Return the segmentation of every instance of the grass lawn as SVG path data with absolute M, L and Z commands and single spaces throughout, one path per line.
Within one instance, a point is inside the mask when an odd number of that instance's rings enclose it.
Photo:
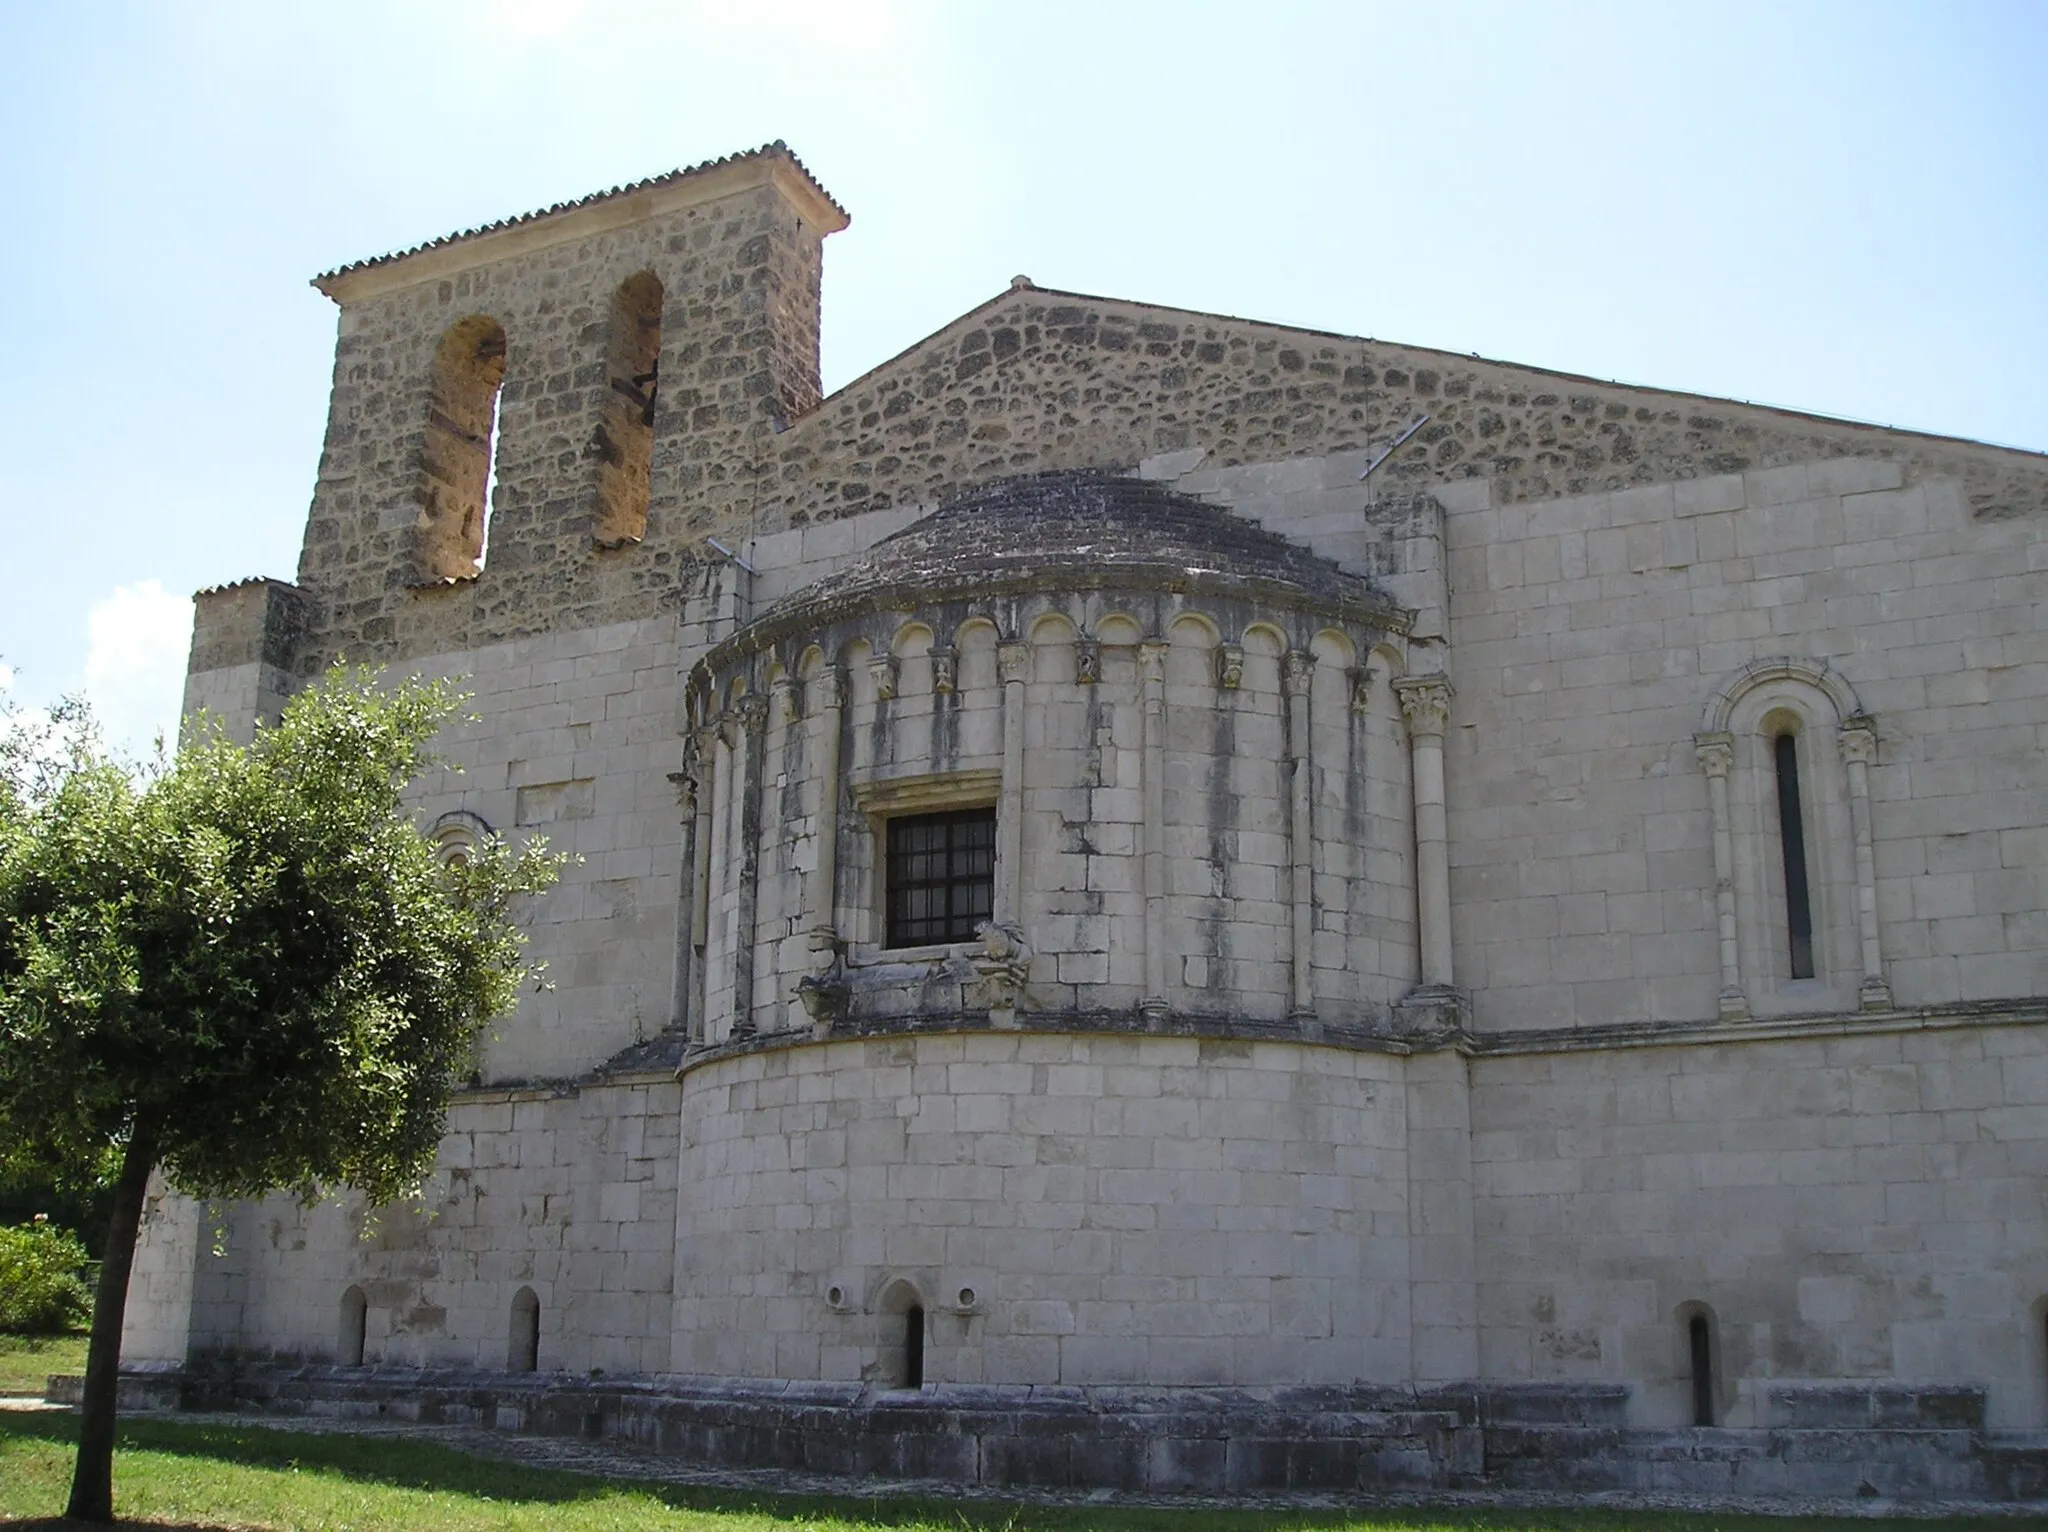
M 34 1336 L 0 1333 L 0 1395 L 31 1394 L 41 1397 L 47 1375 L 55 1373 L 82 1374 L 85 1367 L 88 1337 L 84 1333 L 49 1336 Z
M 115 1466 L 116 1507 L 125 1518 L 156 1527 L 205 1528 L 348 1529 L 353 1532 L 489 1529 L 506 1532 L 774 1532 L 849 1532 L 853 1528 L 930 1529 L 934 1532 L 1225 1532 L 1284 1532 L 1288 1529 L 1469 1529 L 1508 1532 L 1638 1528 L 1666 1532 L 1870 1532 L 1871 1522 L 1605 1511 L 1408 1511 L 1291 1513 L 1027 1506 L 995 1502 L 949 1502 L 787 1497 L 629 1482 L 489 1462 L 429 1444 L 401 1440 L 210 1426 L 195 1420 L 138 1419 L 124 1424 Z M 0 1415 L 0 1518 L 55 1518 L 66 1499 L 76 1427 L 71 1415 Z M 2001 1518 L 1943 1523 L 2000 1532 L 2043 1523 Z M 30 1524 L 46 1528 L 76 1525 L 43 1519 Z

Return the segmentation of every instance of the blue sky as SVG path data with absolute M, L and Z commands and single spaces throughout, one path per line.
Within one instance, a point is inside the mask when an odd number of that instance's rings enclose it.
M 2048 450 L 2048 2 L 1976 3 L 1283 4 L 931 4 L 921 0 L 652 3 L 46 4 L 0 0 L 0 655 L 23 702 L 84 688 L 120 739 L 138 744 L 175 719 L 193 588 L 255 573 L 292 576 L 324 422 L 335 312 L 306 279 L 341 263 L 781 136 L 855 217 L 827 246 L 824 367 L 834 388 L 1028 273 L 1040 285 L 1127 296 Z

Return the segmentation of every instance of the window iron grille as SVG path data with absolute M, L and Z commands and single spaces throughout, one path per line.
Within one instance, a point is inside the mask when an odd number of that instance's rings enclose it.
M 886 906 L 886 946 L 894 948 L 967 941 L 974 938 L 976 927 L 992 917 L 995 844 L 995 810 L 991 807 L 893 818 L 887 823 Z

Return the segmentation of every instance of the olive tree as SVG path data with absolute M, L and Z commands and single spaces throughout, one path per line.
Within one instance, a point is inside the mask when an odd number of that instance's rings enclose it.
M 526 972 L 514 901 L 553 882 L 559 861 L 540 848 L 491 844 L 448 866 L 404 810 L 403 789 L 432 764 L 431 740 L 462 699 L 444 682 L 379 686 L 369 672 L 336 670 L 288 703 L 279 722 L 238 745 L 213 726 L 150 771 L 113 763 L 74 718 L 36 732 L 0 719 L 0 1162 L 111 1166 L 112 1210 L 92 1320 L 79 1448 L 68 1514 L 87 1521 L 112 1520 L 111 1465 L 121 1328 L 145 1191 L 154 1170 L 194 1197 L 225 1198 L 346 1184 L 382 1203 L 411 1193 L 432 1161 L 453 1084 L 467 1074 L 478 1030 L 511 1007 Z

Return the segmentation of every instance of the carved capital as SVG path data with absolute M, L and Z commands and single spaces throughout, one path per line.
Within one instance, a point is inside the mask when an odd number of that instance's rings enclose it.
M 1372 685 L 1375 673 L 1369 665 L 1358 665 L 1348 672 L 1350 703 L 1353 713 L 1364 714 L 1370 711 Z
M 1448 678 L 1438 675 L 1401 678 L 1393 683 L 1408 731 L 1413 737 L 1441 737 L 1447 728 L 1454 690 Z
M 1217 653 L 1217 677 L 1219 687 L 1226 690 L 1237 689 L 1241 686 L 1244 666 L 1244 652 L 1240 645 L 1227 643 L 1219 646 Z
M 954 649 L 950 646 L 935 648 L 930 652 L 933 676 L 933 689 L 935 694 L 951 694 L 955 692 L 957 679 L 957 655 Z
M 999 676 L 1002 684 L 1027 683 L 1031 676 L 1031 646 L 1018 640 L 999 643 L 997 652 Z
M 717 748 L 724 736 L 722 722 L 715 720 L 693 732 L 685 767 L 695 786 L 697 807 L 700 811 L 707 814 L 711 811 L 716 771 Z
M 1141 678 L 1148 683 L 1163 680 L 1165 660 L 1169 645 L 1163 640 L 1152 639 L 1141 642 L 1138 647 L 1138 656 Z
M 883 700 L 893 699 L 897 693 L 899 670 L 898 661 L 894 655 L 879 655 L 869 660 L 869 673 L 877 698 Z
M 739 725 L 749 733 L 759 732 L 768 715 L 768 699 L 759 692 L 746 694 L 734 705 Z
M 722 731 L 718 722 L 714 720 L 693 730 L 688 737 L 685 752 L 684 769 L 694 777 L 707 777 L 715 760 L 715 751 Z
M 1842 758 L 1848 764 L 1874 765 L 1877 758 L 1877 737 L 1873 722 L 1866 716 L 1856 716 L 1845 722 L 1838 732 L 1838 742 Z
M 838 665 L 827 665 L 807 683 L 806 690 L 814 696 L 817 705 L 821 710 L 841 708 L 844 702 L 844 672 Z
M 802 686 L 792 677 L 785 673 L 777 676 L 771 684 L 771 691 L 775 701 L 775 715 L 780 721 L 791 722 L 801 718 L 803 711 Z
M 1695 734 L 1696 757 L 1708 777 L 1715 779 L 1726 779 L 1732 769 L 1734 752 L 1732 735 L 1724 732 Z
M 692 771 L 686 770 L 666 774 L 676 792 L 679 816 L 682 821 L 687 822 L 695 817 L 698 791 L 698 783 Z
M 1098 683 L 1100 676 L 1100 645 L 1096 640 L 1083 638 L 1076 641 L 1075 647 L 1077 683 L 1085 685 Z
M 1313 655 L 1305 651 L 1289 650 L 1283 659 L 1283 688 L 1290 698 L 1307 697 L 1313 678 L 1315 663 Z

